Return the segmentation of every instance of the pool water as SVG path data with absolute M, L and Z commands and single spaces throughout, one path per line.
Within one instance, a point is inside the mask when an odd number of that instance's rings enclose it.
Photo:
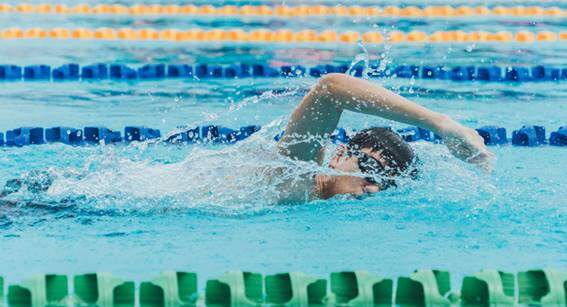
M 167 268 L 194 271 L 206 279 L 233 268 L 269 273 L 296 270 L 318 275 L 346 269 L 364 269 L 388 276 L 407 274 L 416 268 L 440 268 L 450 270 L 456 279 L 486 267 L 514 271 L 551 266 L 567 267 L 567 173 L 564 168 L 567 151 L 558 147 L 523 148 L 510 146 L 490 147 L 496 155 L 495 171 L 488 175 L 452 157 L 442 145 L 423 142 L 412 143 L 423 163 L 421 179 L 362 200 L 343 198 L 294 204 L 278 204 L 273 196 L 278 192 L 250 172 L 254 167 L 295 163 L 275 156 L 273 137 L 284 128 L 287 117 L 316 79 L 308 77 L 299 79 L 185 80 L 130 82 L 20 82 L 0 83 L 0 132 L 20 126 L 72 126 L 102 125 L 119 130 L 128 125 L 145 125 L 169 132 L 182 125 L 193 126 L 213 123 L 233 127 L 259 123 L 264 129 L 244 142 L 229 146 L 139 144 L 81 147 L 54 144 L 0 149 L 0 185 L 12 178 L 34 177 L 37 170 L 57 177 L 49 191 L 35 194 L 25 190 L 8 198 L 17 205 L 0 205 L 0 271 L 5 277 L 17 279 L 43 272 L 75 273 L 104 270 L 132 279 L 148 278 Z M 274 65 L 289 64 L 349 63 L 360 57 L 396 64 L 445 64 L 449 66 L 482 63 L 505 65 L 566 64 L 567 46 L 563 43 L 529 44 L 478 44 L 396 45 L 392 46 L 248 44 L 142 42 L 36 41 L 3 41 L 0 62 L 20 65 L 107 62 L 137 66 L 146 63 L 200 63 L 267 62 Z M 567 82 L 509 83 L 455 82 L 442 80 L 372 79 L 376 82 L 434 110 L 445 113 L 473 128 L 489 124 L 504 126 L 509 132 L 526 124 L 541 125 L 554 130 L 567 123 Z M 388 22 L 359 19 L 321 19 L 320 23 L 233 17 L 184 18 L 64 16 L 48 15 L 26 20 L 26 27 L 101 27 L 186 27 L 299 28 L 361 30 L 376 26 L 381 29 L 420 30 L 456 29 L 461 30 L 565 30 L 565 23 L 552 18 L 532 23 L 504 17 L 479 21 L 473 18 L 460 20 L 394 19 Z M 380 119 L 347 112 L 339 125 L 356 129 L 372 126 L 405 126 Z M 0 19 L 0 29 L 23 23 L 23 14 Z M 298 163 L 297 177 L 317 167 Z

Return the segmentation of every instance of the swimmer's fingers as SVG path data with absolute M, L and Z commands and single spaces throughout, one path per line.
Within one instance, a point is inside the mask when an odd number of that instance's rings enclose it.
M 466 162 L 473 164 L 477 166 L 483 170 L 488 173 L 492 172 L 494 163 L 494 154 L 487 150 L 485 149 L 481 151 L 467 159 Z
M 475 145 L 470 143 L 465 140 L 457 138 L 447 138 L 443 141 L 453 155 L 458 158 L 462 160 L 467 161 L 472 157 L 476 155 L 481 150 Z
M 470 156 L 469 163 L 472 163 L 478 166 L 486 172 L 488 173 L 492 172 L 494 163 L 494 154 L 488 150 L 486 146 L 483 138 L 477 132 L 473 130 L 474 132 L 474 136 L 475 142 L 474 140 L 476 150 L 477 150 L 475 155 Z
M 473 129 L 467 129 L 458 137 L 450 137 L 445 139 L 445 144 L 454 155 L 464 161 L 476 165 L 487 172 L 491 172 L 493 168 L 493 160 L 494 154 L 487 149 L 482 138 Z

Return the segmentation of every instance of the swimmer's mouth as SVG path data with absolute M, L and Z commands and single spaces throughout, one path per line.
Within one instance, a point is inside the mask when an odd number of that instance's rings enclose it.
M 361 194 L 351 194 L 354 199 L 359 200 L 363 200 L 374 195 L 378 194 L 381 191 L 374 192 L 370 192 L 368 191 Z

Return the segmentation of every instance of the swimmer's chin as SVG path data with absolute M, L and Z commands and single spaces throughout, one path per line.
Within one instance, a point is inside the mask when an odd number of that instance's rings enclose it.
M 325 200 L 326 201 L 359 201 L 374 197 L 374 196 L 379 195 L 376 193 L 366 193 L 362 194 L 337 194 L 330 198 Z

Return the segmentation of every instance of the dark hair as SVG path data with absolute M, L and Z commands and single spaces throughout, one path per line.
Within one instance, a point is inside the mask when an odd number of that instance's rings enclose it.
M 417 169 L 415 166 L 417 157 L 410 145 L 402 139 L 400 135 L 388 128 L 378 127 L 373 127 L 362 130 L 352 136 L 347 145 L 350 150 L 360 150 L 366 148 L 370 149 L 372 152 L 381 151 L 381 156 L 385 159 L 387 163 L 386 167 L 389 168 L 389 172 L 393 177 L 402 174 L 407 174 L 414 178 L 417 176 Z

